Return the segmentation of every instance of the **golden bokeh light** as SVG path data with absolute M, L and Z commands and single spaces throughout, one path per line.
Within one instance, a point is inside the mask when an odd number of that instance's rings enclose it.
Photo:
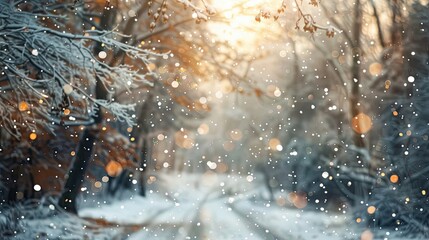
M 267 88 L 267 94 L 271 97 L 280 97 L 282 93 L 280 89 L 280 88 L 276 87 L 278 86 L 272 85 L 268 85 Z
M 148 180 L 147 178 L 147 183 L 150 184 L 151 184 L 157 181 L 157 180 L 156 176 L 149 176 Z
M 237 141 L 241 140 L 242 136 L 243 136 L 241 131 L 238 129 L 234 129 L 236 130 L 232 130 L 230 133 L 230 138 L 235 141 Z
M 371 75 L 376 76 L 380 75 L 380 74 L 382 71 L 382 65 L 380 63 L 374 62 L 376 63 L 372 63 L 369 67 L 369 71 Z
M 158 140 L 161 141 L 165 139 L 167 137 L 163 134 L 158 134 L 157 137 Z
M 150 63 L 148 64 L 148 68 L 150 71 L 154 71 L 156 69 L 156 65 L 154 63 Z
M 271 138 L 273 139 L 270 139 L 268 144 L 270 148 L 270 149 L 274 150 L 278 150 L 281 146 L 281 144 L 280 140 L 276 138 Z
M 385 83 L 385 90 L 388 90 L 391 86 L 391 81 L 390 80 L 386 80 Z
M 300 192 L 298 193 L 293 192 L 288 194 L 288 200 L 297 208 L 302 209 L 306 207 L 307 205 L 307 194 L 303 192 Z
M 367 209 L 368 214 L 372 214 L 371 215 L 375 213 L 376 209 L 376 207 L 374 206 L 369 206 Z
M 19 111 L 21 111 L 21 112 L 29 110 L 29 106 L 27 102 L 23 101 L 20 102 L 18 108 L 19 106 Z
M 181 148 L 190 149 L 194 147 L 194 141 L 189 135 L 188 131 L 184 130 L 179 130 L 181 131 L 177 131 L 174 136 L 175 138 L 175 144 Z
M 360 240 L 373 240 L 374 236 L 372 232 L 370 230 L 367 230 L 363 231 L 361 235 Z
M 31 132 L 29 136 L 30 140 L 35 140 L 37 138 L 37 134 L 33 132 L 32 134 Z
M 399 179 L 398 175 L 394 174 L 392 175 L 391 175 L 389 179 L 390 179 L 390 182 L 395 183 L 396 183 L 400 180 Z
M 359 113 L 359 114 L 352 118 L 352 129 L 356 132 L 360 134 L 363 134 L 368 132 L 372 127 L 372 122 L 371 118 L 367 115 L 363 113 Z
M 97 188 L 101 188 L 102 187 L 102 183 L 100 181 L 96 181 L 94 184 L 95 187 Z
M 121 164 L 119 162 L 115 161 L 111 160 L 113 161 L 109 161 L 109 162 L 105 167 L 105 169 L 108 175 L 112 177 L 116 177 L 117 176 L 121 173 L 123 169 Z
M 204 135 L 208 133 L 209 131 L 209 126 L 207 124 L 203 123 L 202 123 L 197 130 L 200 135 Z

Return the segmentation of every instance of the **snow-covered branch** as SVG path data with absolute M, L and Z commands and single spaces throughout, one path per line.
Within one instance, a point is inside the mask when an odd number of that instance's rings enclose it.
M 0 104 L 3 125 L 12 135 L 20 136 L 16 127 L 17 123 L 27 126 L 30 130 L 34 130 L 41 125 L 47 125 L 39 119 L 54 119 L 47 122 L 54 123 L 73 124 L 69 121 L 60 121 L 59 114 L 77 102 L 82 102 L 85 110 L 78 113 L 86 115 L 93 112 L 96 103 L 115 114 L 118 119 L 132 126 L 133 120 L 128 113 L 133 109 L 132 105 L 123 105 L 115 102 L 99 101 L 93 97 L 94 86 L 97 81 L 101 81 L 105 87 L 110 93 L 117 89 L 128 89 L 139 84 L 152 85 L 152 79 L 157 76 L 149 68 L 140 70 L 126 65 L 110 66 L 103 61 L 111 50 L 121 50 L 129 57 L 137 61 L 141 61 L 143 66 L 148 66 L 152 58 L 160 55 L 115 40 L 120 34 L 115 32 L 89 31 L 82 34 L 77 34 L 45 27 L 37 13 L 21 11 L 12 4 L 1 2 L 0 23 L 0 54 L 2 73 L 3 77 L 0 86 L 0 91 L 3 95 Z M 89 48 L 93 42 L 99 43 L 106 49 L 93 56 L 93 50 Z M 20 113 L 23 117 L 16 118 L 16 113 Z

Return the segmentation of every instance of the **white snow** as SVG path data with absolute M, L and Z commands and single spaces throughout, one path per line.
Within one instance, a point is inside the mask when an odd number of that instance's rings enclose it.
M 123 224 L 143 224 L 149 222 L 161 212 L 165 209 L 172 207 L 173 203 L 167 199 L 165 199 L 155 194 L 148 196 L 148 198 L 138 197 L 131 199 L 118 201 L 113 204 L 101 205 L 101 207 L 93 208 L 89 208 L 83 209 L 79 211 L 79 216 L 84 218 L 103 219 L 109 222 Z
M 354 226 L 348 223 L 353 221 L 350 215 L 341 213 L 331 214 L 280 206 L 262 199 L 256 193 L 262 191 L 257 178 L 252 182 L 248 182 L 245 177 L 214 174 L 194 175 L 157 175 L 156 188 L 147 198 L 137 197 L 124 201 L 118 201 L 109 205 L 104 205 L 98 208 L 89 208 L 81 210 L 79 216 L 87 218 L 100 218 L 116 224 L 125 225 L 140 225 L 140 230 L 128 233 L 128 239 L 132 240 L 147 239 L 288 239 L 356 239 L 360 234 Z

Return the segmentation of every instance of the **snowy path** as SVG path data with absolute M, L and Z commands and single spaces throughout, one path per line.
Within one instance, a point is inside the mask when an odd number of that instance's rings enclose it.
M 267 230 L 260 227 L 260 225 L 248 218 L 239 214 L 225 202 L 226 198 L 224 202 L 217 200 L 207 203 L 200 213 L 202 216 L 202 220 L 203 226 L 207 226 L 205 233 L 201 239 L 265 239 L 269 240 L 274 239 L 283 239 L 274 235 Z
M 216 197 L 201 201 L 199 207 L 189 206 L 183 206 L 182 209 L 176 211 L 172 209 L 166 213 L 154 219 L 153 223 L 145 227 L 140 231 L 130 236 L 129 240 L 150 239 L 222 239 L 228 240 L 239 239 L 265 239 L 269 240 L 273 239 L 285 239 L 285 237 L 279 237 L 274 235 L 265 229 L 261 228 L 259 224 L 246 217 L 241 215 L 236 212 L 229 206 L 227 198 L 220 198 Z M 159 221 L 164 218 L 164 222 Z M 292 240 L 294 238 L 286 238 Z
M 157 190 L 150 194 L 148 198 L 137 197 L 126 201 L 119 201 L 111 205 L 100 206 L 100 208 L 83 209 L 80 213 L 81 217 L 99 218 L 122 226 L 124 230 L 121 239 L 133 240 L 172 239 L 180 240 L 185 239 L 207 240 L 212 239 L 239 240 L 256 240 L 263 239 L 270 240 L 333 239 L 357 239 L 352 230 L 347 227 L 348 215 L 329 215 L 324 213 L 281 207 L 275 205 L 256 203 L 250 198 L 253 185 L 236 177 L 195 177 L 185 176 L 178 178 L 167 176 L 160 179 Z M 132 224 L 133 228 L 125 228 Z

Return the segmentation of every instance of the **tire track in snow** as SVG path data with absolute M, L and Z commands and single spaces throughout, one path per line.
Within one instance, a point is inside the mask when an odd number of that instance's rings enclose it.
M 141 230 L 130 236 L 129 240 L 154 239 L 174 239 L 178 240 L 189 239 L 204 240 L 213 239 L 234 240 L 238 239 L 243 240 L 293 240 L 297 238 L 293 236 L 279 236 L 267 226 L 265 226 L 238 209 L 234 208 L 234 205 L 228 202 L 228 198 L 233 195 L 225 195 L 222 187 L 216 186 L 206 187 L 204 193 L 198 194 L 196 202 L 184 202 L 179 206 L 175 206 L 166 210 L 166 216 L 158 216 Z M 168 190 L 167 186 L 162 186 L 163 190 L 170 193 L 175 191 Z
M 250 226 L 254 226 L 253 231 L 256 232 L 261 239 L 270 240 L 281 240 L 285 239 L 290 240 L 296 239 L 292 236 L 279 236 L 275 234 L 275 233 L 265 226 L 262 225 L 245 214 L 241 212 L 234 208 L 233 204 L 230 203 L 226 204 L 233 210 L 231 211 Z

